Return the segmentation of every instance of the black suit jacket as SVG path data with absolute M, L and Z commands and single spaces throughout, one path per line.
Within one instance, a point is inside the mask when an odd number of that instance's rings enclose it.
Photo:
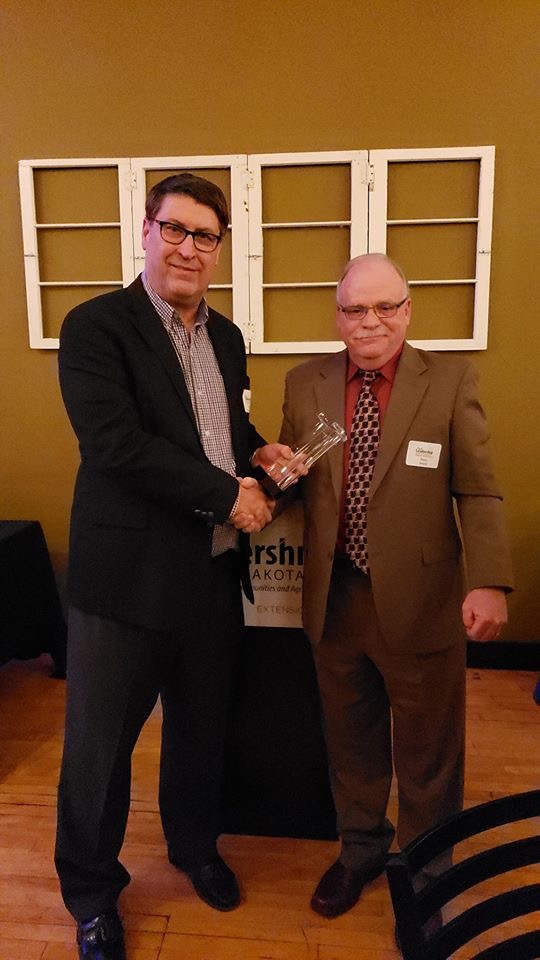
M 71 521 L 68 590 L 70 603 L 84 611 L 154 629 L 196 626 L 199 610 L 212 600 L 206 594 L 211 561 L 212 524 L 226 521 L 237 495 L 238 481 L 210 463 L 201 445 L 187 387 L 173 346 L 139 279 L 125 289 L 90 300 L 68 313 L 60 335 L 59 367 L 62 396 L 80 447 L 81 463 L 76 481 Z M 249 456 L 264 441 L 250 423 L 243 406 L 243 392 L 248 386 L 244 343 L 240 330 L 229 320 L 210 309 L 208 330 L 225 384 L 229 407 L 232 439 L 238 476 L 250 474 Z M 247 595 L 251 593 L 247 562 L 247 538 L 241 535 L 242 579 Z

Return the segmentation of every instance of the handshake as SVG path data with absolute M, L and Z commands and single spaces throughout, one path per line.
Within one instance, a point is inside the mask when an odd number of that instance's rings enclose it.
M 228 521 L 238 529 L 246 533 L 260 532 L 272 519 L 276 501 L 270 496 L 265 491 L 255 478 L 250 477 L 239 478 L 239 496 L 233 512 Z M 258 448 L 252 459 L 253 466 L 261 467 L 266 472 L 271 475 L 273 467 L 277 464 L 292 460 L 294 453 L 288 445 L 274 443 Z M 308 472 L 299 461 L 294 467 L 295 479 Z
M 339 423 L 331 421 L 320 411 L 307 441 L 292 449 L 286 445 L 278 443 L 266 444 L 257 449 L 252 457 L 252 465 L 263 469 L 271 479 L 271 491 L 284 491 L 301 477 L 307 474 L 313 463 L 335 446 L 346 441 L 347 437 L 345 430 Z M 240 485 L 239 496 L 229 520 L 236 528 L 248 533 L 261 531 L 271 519 L 275 501 L 272 496 L 268 496 L 254 478 L 237 478 Z

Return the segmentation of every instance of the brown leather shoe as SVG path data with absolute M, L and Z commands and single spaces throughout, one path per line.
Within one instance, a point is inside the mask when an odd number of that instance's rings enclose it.
M 328 869 L 321 879 L 311 899 L 311 908 L 317 913 L 327 918 L 334 918 L 346 912 L 354 906 L 358 900 L 365 885 L 372 881 L 383 872 L 385 860 L 381 860 L 363 868 L 355 869 L 347 868 L 338 860 Z

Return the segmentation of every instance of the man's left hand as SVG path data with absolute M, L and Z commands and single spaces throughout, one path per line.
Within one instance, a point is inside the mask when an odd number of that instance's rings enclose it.
M 252 458 L 252 465 L 261 467 L 267 473 L 275 480 L 285 471 L 290 471 L 295 478 L 293 482 L 297 482 L 300 477 L 305 476 L 308 472 L 308 468 L 304 465 L 304 456 L 300 453 L 295 454 L 289 446 L 277 442 L 264 445 L 256 450 Z
M 506 597 L 505 593 L 501 588 L 474 588 L 464 600 L 462 607 L 463 622 L 469 639 L 480 641 L 490 641 L 498 638 L 502 629 L 506 624 L 508 619 Z
M 272 466 L 279 461 L 287 461 L 293 457 L 293 451 L 289 446 L 277 442 L 270 443 L 258 448 L 253 455 L 252 460 L 253 466 L 260 466 L 268 473 Z

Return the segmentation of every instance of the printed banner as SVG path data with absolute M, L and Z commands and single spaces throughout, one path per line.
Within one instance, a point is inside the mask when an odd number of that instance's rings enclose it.
M 250 572 L 255 600 L 253 606 L 244 598 L 245 625 L 268 627 L 302 627 L 301 609 L 302 601 L 303 556 L 303 512 L 300 502 L 294 504 L 261 532 L 250 536 L 251 548 Z

